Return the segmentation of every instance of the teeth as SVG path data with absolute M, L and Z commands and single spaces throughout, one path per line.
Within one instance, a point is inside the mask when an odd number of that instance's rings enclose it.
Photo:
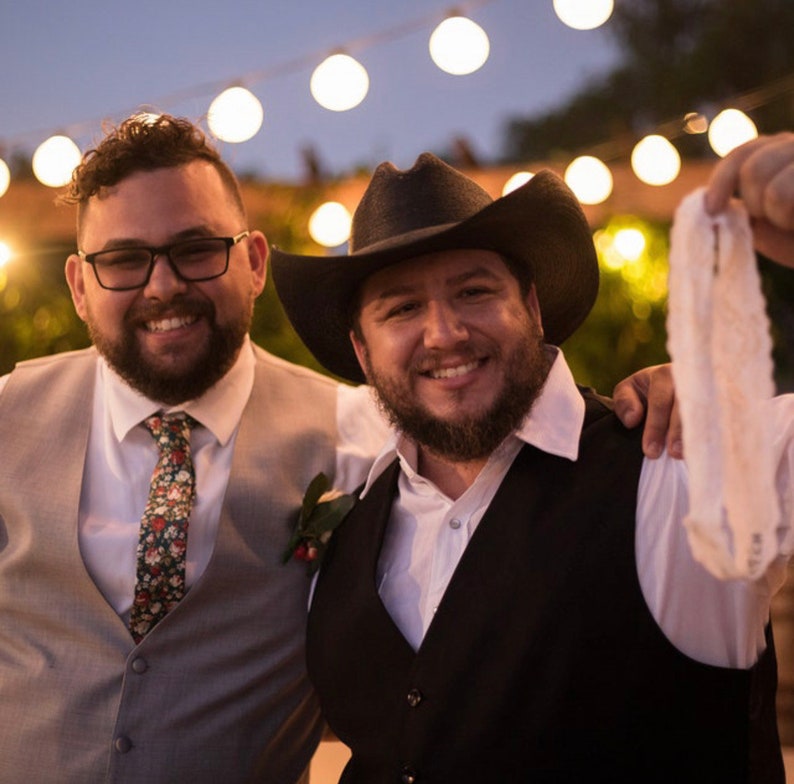
M 477 368 L 479 364 L 479 361 L 474 361 L 467 364 L 452 368 L 443 368 L 430 371 L 430 376 L 435 379 L 451 378 L 463 375 Z
M 146 325 L 148 330 L 152 332 L 163 332 L 177 329 L 195 322 L 196 316 L 182 316 L 169 318 L 156 321 L 149 321 Z

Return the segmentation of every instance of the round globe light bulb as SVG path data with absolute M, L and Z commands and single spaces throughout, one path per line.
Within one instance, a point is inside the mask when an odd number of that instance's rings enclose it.
M 695 135 L 706 133 L 708 126 L 708 121 L 702 113 L 693 111 L 686 113 L 683 119 L 683 129 L 686 133 Z
M 10 169 L 4 160 L 0 159 L 0 197 L 2 197 L 8 190 L 10 183 Z
M 313 240 L 322 246 L 331 248 L 339 246 L 346 242 L 350 237 L 352 218 L 350 213 L 345 206 L 338 202 L 331 201 L 323 204 L 312 213 L 309 222 L 309 233 Z
M 314 70 L 310 82 L 310 91 L 315 100 L 326 109 L 339 112 L 349 110 L 359 105 L 367 95 L 369 87 L 369 79 L 367 71 L 358 61 L 346 54 L 335 54 L 327 58 Z
M 646 240 L 644 235 L 639 229 L 631 228 L 620 229 L 615 235 L 613 242 L 613 246 L 616 252 L 624 259 L 630 262 L 634 262 L 638 260 L 644 251 L 646 246 Z
M 244 142 L 252 138 L 260 129 L 263 123 L 264 111 L 261 103 L 255 95 L 245 88 L 237 86 L 226 89 L 215 98 L 210 105 L 208 112 L 207 121 L 210 129 L 217 138 L 225 142 L 236 143 Z
M 631 166 L 636 176 L 643 182 L 650 185 L 659 186 L 668 184 L 676 179 L 680 171 L 681 165 L 681 158 L 675 147 L 664 137 L 660 135 L 653 134 L 645 137 L 636 144 L 631 155 Z
M 569 27 L 579 30 L 587 30 L 596 28 L 606 22 L 612 13 L 614 5 L 613 0 L 554 0 L 553 4 L 554 10 L 560 20 Z
M 746 114 L 736 109 L 727 109 L 720 112 L 712 121 L 709 127 L 708 134 L 709 144 L 717 155 L 723 157 L 742 144 L 758 137 L 758 132 L 754 123 Z
M 441 70 L 454 75 L 466 75 L 478 70 L 488 59 L 490 48 L 488 36 L 480 26 L 466 17 L 453 16 L 446 19 L 437 26 L 431 35 L 429 42 L 429 49 L 432 60 Z
M 35 151 L 32 160 L 33 173 L 41 183 L 49 187 L 62 187 L 70 181 L 72 173 L 81 160 L 81 153 L 74 141 L 64 135 L 54 135 L 43 142 Z
M 502 196 L 504 196 L 525 184 L 534 176 L 532 172 L 520 171 L 513 174 L 505 183 L 502 189 Z
M 6 243 L 0 242 L 0 269 L 4 266 L 10 261 L 12 254 L 10 247 Z
M 598 204 L 606 200 L 612 192 L 613 180 L 610 170 L 601 160 L 592 156 L 580 156 L 572 161 L 567 168 L 563 178 L 581 203 L 591 205 Z

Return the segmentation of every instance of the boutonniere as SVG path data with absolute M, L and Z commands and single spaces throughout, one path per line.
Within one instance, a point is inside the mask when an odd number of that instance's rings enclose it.
M 355 503 L 355 496 L 343 493 L 337 490 L 329 489 L 330 484 L 326 475 L 320 472 L 310 483 L 304 496 L 296 525 L 282 558 L 283 565 L 293 558 L 307 562 L 309 576 L 318 570 L 324 552 L 333 532 L 349 512 Z

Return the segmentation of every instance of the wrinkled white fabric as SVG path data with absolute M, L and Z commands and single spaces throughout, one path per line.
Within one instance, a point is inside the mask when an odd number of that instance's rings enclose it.
M 668 346 L 682 419 L 685 455 L 690 475 L 690 509 L 684 521 L 694 557 L 719 578 L 759 578 L 777 554 L 778 503 L 774 482 L 772 421 L 767 411 L 774 388 L 769 329 L 747 213 L 739 203 L 732 203 L 726 211 L 715 217 L 705 213 L 702 188 L 686 196 L 676 211 L 671 235 L 668 320 Z

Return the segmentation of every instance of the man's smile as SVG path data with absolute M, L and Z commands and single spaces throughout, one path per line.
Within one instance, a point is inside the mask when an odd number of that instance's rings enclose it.
M 464 364 L 451 367 L 437 368 L 422 372 L 422 374 L 434 379 L 444 379 L 462 376 L 473 371 L 487 360 L 474 360 Z
M 165 332 L 174 330 L 195 323 L 198 319 L 198 315 L 187 315 L 185 316 L 177 316 L 156 320 L 146 321 L 146 329 L 150 332 Z

